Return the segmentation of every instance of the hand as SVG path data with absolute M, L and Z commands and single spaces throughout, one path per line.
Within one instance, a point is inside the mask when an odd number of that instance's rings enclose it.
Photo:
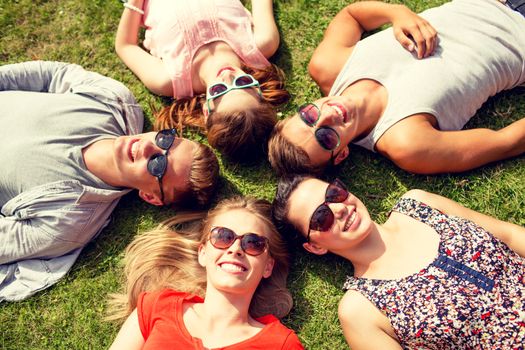
M 415 49 L 417 52 L 417 58 L 419 59 L 427 57 L 433 53 L 437 44 L 437 32 L 429 22 L 413 12 L 405 6 L 399 6 L 396 10 L 392 12 L 392 16 L 391 21 L 395 37 L 401 44 L 406 49 L 412 53 Z

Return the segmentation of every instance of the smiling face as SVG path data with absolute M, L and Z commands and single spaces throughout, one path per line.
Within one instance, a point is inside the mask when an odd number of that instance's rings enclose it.
M 366 208 L 360 200 L 350 193 L 344 202 L 338 203 L 326 203 L 328 207 L 334 215 L 334 223 L 326 231 L 309 230 L 310 224 L 310 219 L 319 206 L 325 203 L 325 194 L 329 183 L 313 178 L 309 178 L 299 184 L 289 197 L 288 204 L 287 220 L 295 227 L 296 227 L 305 238 L 310 231 L 310 243 L 305 243 L 304 246 L 307 250 L 321 255 L 327 251 L 337 254 L 350 248 L 355 246 L 368 236 L 373 228 L 373 223 Z
M 145 200 L 156 205 L 161 205 L 159 183 L 156 177 L 150 174 L 147 169 L 148 160 L 155 154 L 163 154 L 166 152 L 155 144 L 155 140 L 156 132 L 151 132 L 135 135 L 118 137 L 115 141 L 112 149 L 118 174 L 124 183 L 128 184 L 128 187 L 139 189 L 139 195 Z M 196 146 L 194 142 L 183 138 L 176 137 L 168 151 L 168 159 L 167 168 L 162 179 L 162 183 L 164 194 L 164 204 L 173 202 L 176 198 L 176 193 L 186 191 L 189 184 L 189 176 L 193 158 L 193 153 Z
M 343 160 L 348 154 L 348 149 L 347 145 L 357 136 L 358 124 L 357 116 L 358 114 L 358 108 L 353 100 L 348 96 L 329 96 L 312 102 L 319 108 L 320 114 L 314 125 L 310 125 L 303 120 L 298 113 L 297 113 L 288 120 L 282 130 L 282 134 L 288 141 L 304 150 L 308 155 L 313 165 L 324 165 L 329 162 L 332 152 L 323 148 L 315 138 L 315 130 L 321 127 L 329 127 L 335 130 L 339 136 L 340 140 L 340 144 L 333 152 L 334 155 L 340 155 L 342 158 L 335 163 L 337 163 Z
M 224 114 L 232 114 L 244 110 L 257 108 L 260 105 L 261 101 L 258 88 L 254 86 L 244 88 L 231 90 L 224 94 L 216 98 L 209 100 L 208 104 L 212 112 L 218 112 Z M 216 78 L 208 84 L 208 88 L 217 83 L 224 83 L 228 86 L 233 86 L 235 78 L 246 74 L 242 69 L 226 66 L 218 70 Z M 203 106 L 205 116 L 207 119 L 208 113 L 207 105 Z M 211 97 L 207 92 L 207 98 Z
M 230 247 L 223 249 L 215 248 L 208 239 L 199 249 L 199 263 L 206 269 L 207 279 L 207 288 L 213 288 L 224 292 L 237 294 L 246 293 L 254 293 L 262 278 L 268 278 L 271 274 L 274 264 L 274 260 L 267 249 L 261 254 L 256 256 L 248 255 L 242 250 L 240 239 L 236 239 Z M 266 224 L 248 211 L 243 209 L 233 209 L 220 214 L 214 217 L 210 226 L 219 226 L 226 227 L 234 231 L 238 235 L 243 235 L 247 233 L 253 233 L 270 238 Z M 207 237 L 209 238 L 209 232 L 206 232 Z

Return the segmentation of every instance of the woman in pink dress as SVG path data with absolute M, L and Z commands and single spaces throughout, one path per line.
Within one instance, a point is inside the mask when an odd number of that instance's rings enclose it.
M 279 47 L 279 35 L 273 15 L 273 5 L 271 0 L 252 0 L 252 13 L 248 12 L 239 0 L 131 0 L 124 4 L 124 9 L 117 32 L 115 45 L 117 53 L 123 61 L 154 94 L 175 97 L 173 104 L 162 109 L 156 115 L 156 127 L 163 128 L 168 126 L 181 129 L 185 126 L 192 126 L 205 130 L 211 146 L 238 160 L 244 160 L 264 149 L 269 135 L 276 121 L 276 113 L 274 107 L 287 101 L 290 95 L 284 88 L 282 71 L 267 60 Z M 138 35 L 141 26 L 145 27 L 143 47 L 139 46 Z

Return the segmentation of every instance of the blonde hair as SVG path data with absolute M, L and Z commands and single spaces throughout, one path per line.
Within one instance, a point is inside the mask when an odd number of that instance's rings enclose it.
M 246 210 L 264 223 L 269 232 L 269 254 L 276 261 L 270 278 L 262 279 L 251 301 L 249 312 L 254 317 L 272 314 L 278 317 L 283 317 L 289 313 L 293 303 L 291 295 L 286 286 L 288 271 L 288 257 L 286 245 L 270 219 L 271 211 L 269 202 L 252 198 L 233 197 L 222 201 L 206 214 L 205 212 L 182 213 L 162 223 L 155 229 L 140 235 L 127 247 L 125 255 L 125 269 L 126 283 L 125 294 L 112 295 L 109 319 L 115 320 L 127 317 L 136 307 L 139 294 L 144 291 L 155 291 L 167 288 L 198 295 L 204 297 L 206 288 L 206 274 L 204 269 L 198 262 L 198 247 L 206 242 L 214 217 L 231 210 Z
M 317 166 L 313 165 L 309 156 L 303 149 L 295 145 L 282 135 L 282 131 L 284 127 L 291 118 L 287 118 L 278 122 L 275 126 L 268 143 L 268 150 L 269 160 L 272 168 L 281 176 L 296 174 L 313 174 L 318 175 L 323 172 L 324 167 L 321 165 Z
M 265 151 L 266 142 L 276 122 L 276 112 L 274 107 L 287 102 L 290 96 L 284 87 L 284 72 L 273 64 L 265 68 L 259 69 L 243 65 L 242 70 L 259 81 L 262 94 L 262 99 L 256 108 L 248 109 L 242 109 L 230 114 L 220 113 L 212 111 L 209 115 L 206 124 L 202 109 L 206 102 L 206 93 L 189 98 L 177 99 L 169 106 L 155 112 L 155 129 L 177 128 L 181 135 L 184 127 L 191 127 L 205 131 L 210 145 L 231 158 L 242 161 L 246 160 L 256 154 L 260 154 Z

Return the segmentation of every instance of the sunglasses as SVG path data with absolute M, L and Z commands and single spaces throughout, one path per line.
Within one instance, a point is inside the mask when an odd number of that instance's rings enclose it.
M 307 242 L 309 242 L 311 230 L 320 231 L 328 231 L 334 223 L 335 215 L 326 203 L 340 203 L 345 201 L 348 197 L 349 193 L 342 181 L 336 179 L 328 185 L 325 194 L 325 201 L 320 205 L 316 209 L 311 216 L 309 226 L 307 237 Z
M 333 156 L 333 152 L 340 144 L 340 137 L 338 133 L 332 128 L 328 126 L 322 126 L 315 129 L 314 133 L 316 140 L 321 147 L 328 151 L 332 151 L 332 158 Z M 315 127 L 320 117 L 321 113 L 319 107 L 312 103 L 308 103 L 299 107 L 298 112 L 301 119 L 305 124 L 311 127 Z
M 208 110 L 208 113 L 211 113 L 211 110 L 209 102 L 214 99 L 226 94 L 232 90 L 249 88 L 250 87 L 256 86 L 258 90 L 257 90 L 260 97 L 262 93 L 260 89 L 259 82 L 251 75 L 247 74 L 243 74 L 238 76 L 234 78 L 232 86 L 222 82 L 216 83 L 210 86 L 207 91 L 207 97 L 206 101 Z
M 177 136 L 177 133 L 175 129 L 165 129 L 158 132 L 155 137 L 155 144 L 165 152 L 152 155 L 149 159 L 147 163 L 147 170 L 152 176 L 156 177 L 158 182 L 161 195 L 161 201 L 164 205 L 164 195 L 162 183 L 162 179 L 165 174 L 167 168 L 168 160 L 168 152 Z
M 214 247 L 220 249 L 230 248 L 237 239 L 240 239 L 241 249 L 247 254 L 253 256 L 257 256 L 263 253 L 267 249 L 269 242 L 268 238 L 254 233 L 247 233 L 242 235 L 238 235 L 232 230 L 228 228 L 219 226 L 212 227 L 209 240 Z

